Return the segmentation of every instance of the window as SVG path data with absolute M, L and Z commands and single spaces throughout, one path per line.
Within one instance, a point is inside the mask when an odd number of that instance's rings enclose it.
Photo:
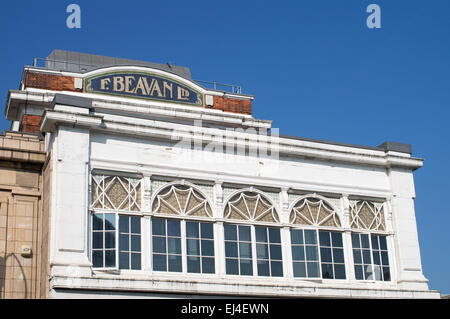
M 320 277 L 318 248 L 317 239 L 317 234 L 316 230 L 309 230 L 291 229 L 291 245 L 294 277 L 302 277 L 311 278 Z
M 132 269 L 136 270 L 141 269 L 141 221 L 140 217 L 121 215 L 119 215 L 119 269 Z
M 256 226 L 255 228 L 256 242 L 257 262 L 258 276 L 268 276 L 281 277 L 283 276 L 282 257 L 281 240 L 280 233 L 280 229 L 272 227 L 268 227 Z
M 388 254 L 387 247 L 386 236 L 373 234 L 372 235 L 359 233 L 352 233 L 352 242 L 355 276 L 357 280 L 367 280 L 386 281 L 390 281 L 390 274 Z
M 190 221 L 186 221 L 186 236 L 187 258 L 187 271 L 190 273 L 215 273 L 214 250 L 214 241 L 213 224 L 209 223 Z
M 319 231 L 319 235 L 320 251 L 321 262 L 322 278 L 327 279 L 346 279 L 344 255 L 342 238 L 342 234 L 337 232 L 323 231 Z
M 175 220 L 156 218 L 152 218 L 152 236 L 153 258 L 153 270 L 158 271 L 181 272 L 182 270 L 181 236 L 180 222 L 179 220 Z
M 92 259 L 93 267 L 100 268 L 112 268 L 116 267 L 116 215 L 113 213 L 100 213 L 92 215 Z
M 251 235 L 251 230 L 250 226 L 225 224 L 224 227 L 226 273 L 228 274 L 241 275 L 253 275 L 253 267 Z

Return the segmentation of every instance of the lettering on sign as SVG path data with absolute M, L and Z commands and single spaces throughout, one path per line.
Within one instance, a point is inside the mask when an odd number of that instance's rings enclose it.
M 194 89 L 177 81 L 149 73 L 119 72 L 96 75 L 85 79 L 85 92 L 93 92 L 127 96 L 139 98 L 151 99 L 167 101 L 199 106 L 203 106 L 203 95 Z

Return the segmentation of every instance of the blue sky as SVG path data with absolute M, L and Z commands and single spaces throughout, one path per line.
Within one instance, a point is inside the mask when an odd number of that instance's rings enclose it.
M 23 65 L 30 65 L 35 57 L 45 57 L 54 49 L 59 49 L 163 63 L 167 62 L 190 67 L 194 79 L 223 82 L 241 85 L 244 93 L 255 95 L 253 107 L 255 117 L 274 120 L 273 125 L 283 134 L 365 145 L 376 146 L 388 140 L 412 144 L 414 156 L 425 158 L 424 167 L 415 172 L 416 200 L 416 214 L 424 273 L 432 288 L 450 295 L 450 252 L 449 245 L 450 206 L 446 201 L 450 198 L 449 148 L 450 127 L 449 90 L 450 68 L 450 0 L 372 0 L 236 1 L 73 1 L 10 1 L 3 3 L 0 13 L 1 64 L 0 95 L 5 102 L 8 90 L 18 88 Z M 366 8 L 371 2 L 381 6 L 382 29 L 368 29 L 365 23 L 367 17 Z M 81 29 L 67 29 L 66 24 L 66 8 L 71 2 L 81 6 Z M 9 123 L 1 116 L 0 129 L 9 129 Z

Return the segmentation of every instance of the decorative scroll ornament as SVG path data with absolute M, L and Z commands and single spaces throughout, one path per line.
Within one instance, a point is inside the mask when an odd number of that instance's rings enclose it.
M 374 203 L 367 201 L 358 201 L 350 206 L 350 224 L 351 228 L 377 230 L 383 231 L 386 230 L 384 214 L 383 205 L 375 205 Z
M 141 211 L 141 180 L 132 178 L 117 176 L 93 175 L 92 192 L 92 208 L 131 211 Z
M 212 210 L 206 198 L 199 192 L 192 187 L 187 185 L 172 185 L 163 189 L 159 193 L 154 200 L 152 210 L 155 213 L 178 215 L 187 215 L 205 217 L 212 217 Z
M 224 217 L 228 219 L 247 220 L 270 222 L 279 222 L 279 218 L 275 208 L 268 200 L 258 193 L 249 191 L 245 191 L 235 195 L 228 201 L 226 205 Z
M 291 211 L 289 221 L 293 224 L 337 227 L 341 226 L 340 220 L 335 211 L 330 205 L 321 199 L 317 198 L 310 197 L 302 199 L 295 205 Z

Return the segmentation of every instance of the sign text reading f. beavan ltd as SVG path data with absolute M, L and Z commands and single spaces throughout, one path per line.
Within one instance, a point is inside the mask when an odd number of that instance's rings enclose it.
M 92 76 L 85 80 L 85 91 L 127 96 L 139 98 L 153 99 L 199 106 L 203 106 L 203 97 L 201 93 L 179 82 L 149 73 L 120 72 Z

